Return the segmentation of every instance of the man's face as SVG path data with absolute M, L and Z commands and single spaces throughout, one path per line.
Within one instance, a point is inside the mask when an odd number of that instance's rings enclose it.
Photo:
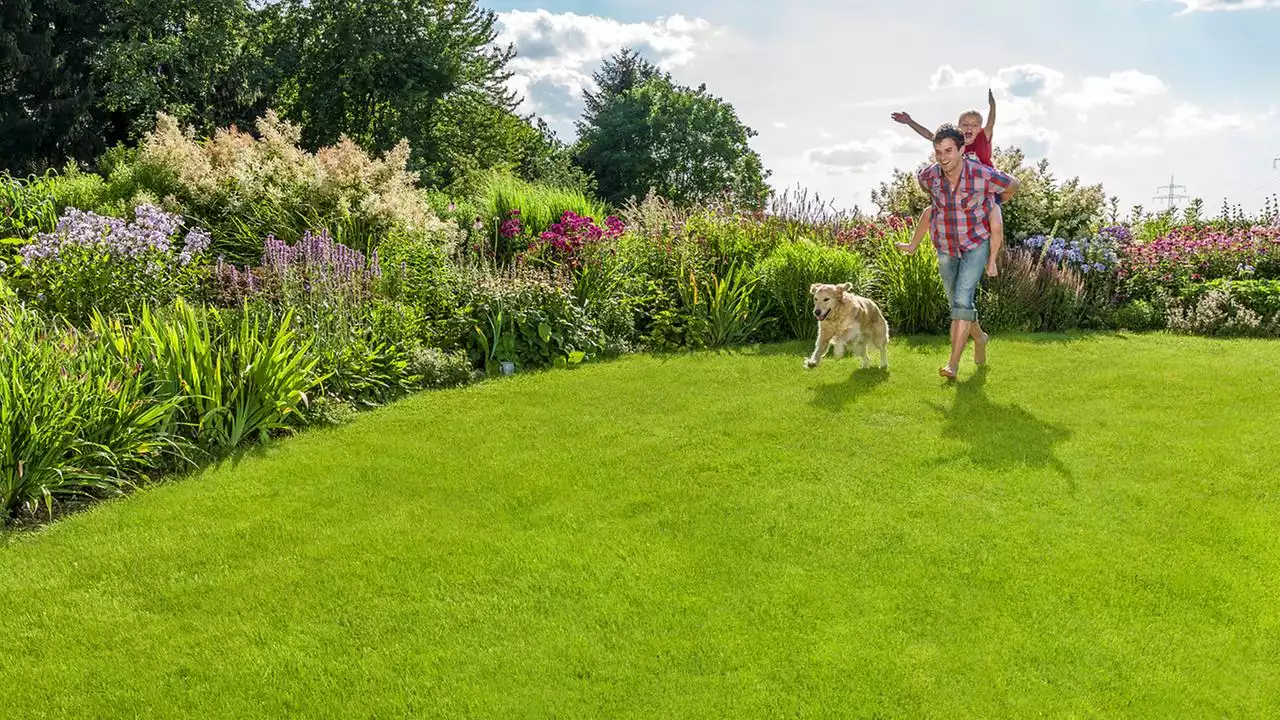
M 958 127 L 964 136 L 966 145 L 971 144 L 978 133 L 982 131 L 980 118 L 970 114 L 962 117 L 959 121 Z
M 961 149 L 952 138 L 943 138 L 941 141 L 935 144 L 935 156 L 937 161 L 944 171 L 949 172 L 953 171 L 958 166 L 962 158 Z

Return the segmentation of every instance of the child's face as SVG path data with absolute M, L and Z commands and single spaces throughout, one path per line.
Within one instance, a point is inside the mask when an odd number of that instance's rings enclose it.
M 966 145 L 971 144 L 977 134 L 982 131 L 980 118 L 973 115 L 965 115 L 959 119 L 958 127 L 964 135 Z

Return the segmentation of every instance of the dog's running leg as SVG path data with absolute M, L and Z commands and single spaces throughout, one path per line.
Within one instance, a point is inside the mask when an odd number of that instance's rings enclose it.
M 864 369 L 868 367 L 870 363 L 870 360 L 867 353 L 867 349 L 865 340 L 859 340 L 857 347 L 857 352 L 861 359 L 861 367 Z
M 816 345 L 812 356 L 806 360 L 804 364 L 805 368 L 810 369 L 817 367 L 820 363 L 823 355 L 825 355 L 833 333 L 820 323 L 819 326 L 819 332 Z
M 843 358 L 846 348 L 845 343 L 836 341 L 832 345 L 833 357 L 838 360 Z
M 881 369 L 888 369 L 887 348 L 887 341 L 879 347 L 881 359 L 880 365 Z

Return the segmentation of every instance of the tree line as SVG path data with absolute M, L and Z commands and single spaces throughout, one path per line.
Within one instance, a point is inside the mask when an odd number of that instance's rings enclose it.
M 136 143 L 163 111 L 204 137 L 230 125 L 249 130 L 268 108 L 302 127 L 304 146 L 313 151 L 347 136 L 369 152 L 386 152 L 405 138 L 412 148 L 410 167 L 427 187 L 454 188 L 480 171 L 503 167 L 528 180 L 581 188 L 617 204 L 653 189 L 676 202 L 698 202 L 728 193 L 747 206 L 761 206 L 768 194 L 768 173 L 749 141 L 757 133 L 742 123 L 731 105 L 703 87 L 686 87 L 628 48 L 607 59 L 594 75 L 597 87 L 587 92 L 574 143 L 562 142 L 542 118 L 518 112 L 521 100 L 508 86 L 515 49 L 497 45 L 497 15 L 468 0 L 5 0 L 0 11 L 0 168 L 14 174 L 39 173 L 72 161 L 91 168 L 108 148 Z

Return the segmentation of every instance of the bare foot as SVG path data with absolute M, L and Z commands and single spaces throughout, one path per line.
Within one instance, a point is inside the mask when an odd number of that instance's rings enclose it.
M 976 365 L 985 365 L 986 361 L 986 347 L 989 340 L 989 334 L 985 332 L 981 335 L 981 340 L 975 344 L 974 355 Z
M 939 375 L 946 378 L 952 379 L 956 379 L 956 374 L 955 370 L 948 366 L 944 366 L 939 369 Z

